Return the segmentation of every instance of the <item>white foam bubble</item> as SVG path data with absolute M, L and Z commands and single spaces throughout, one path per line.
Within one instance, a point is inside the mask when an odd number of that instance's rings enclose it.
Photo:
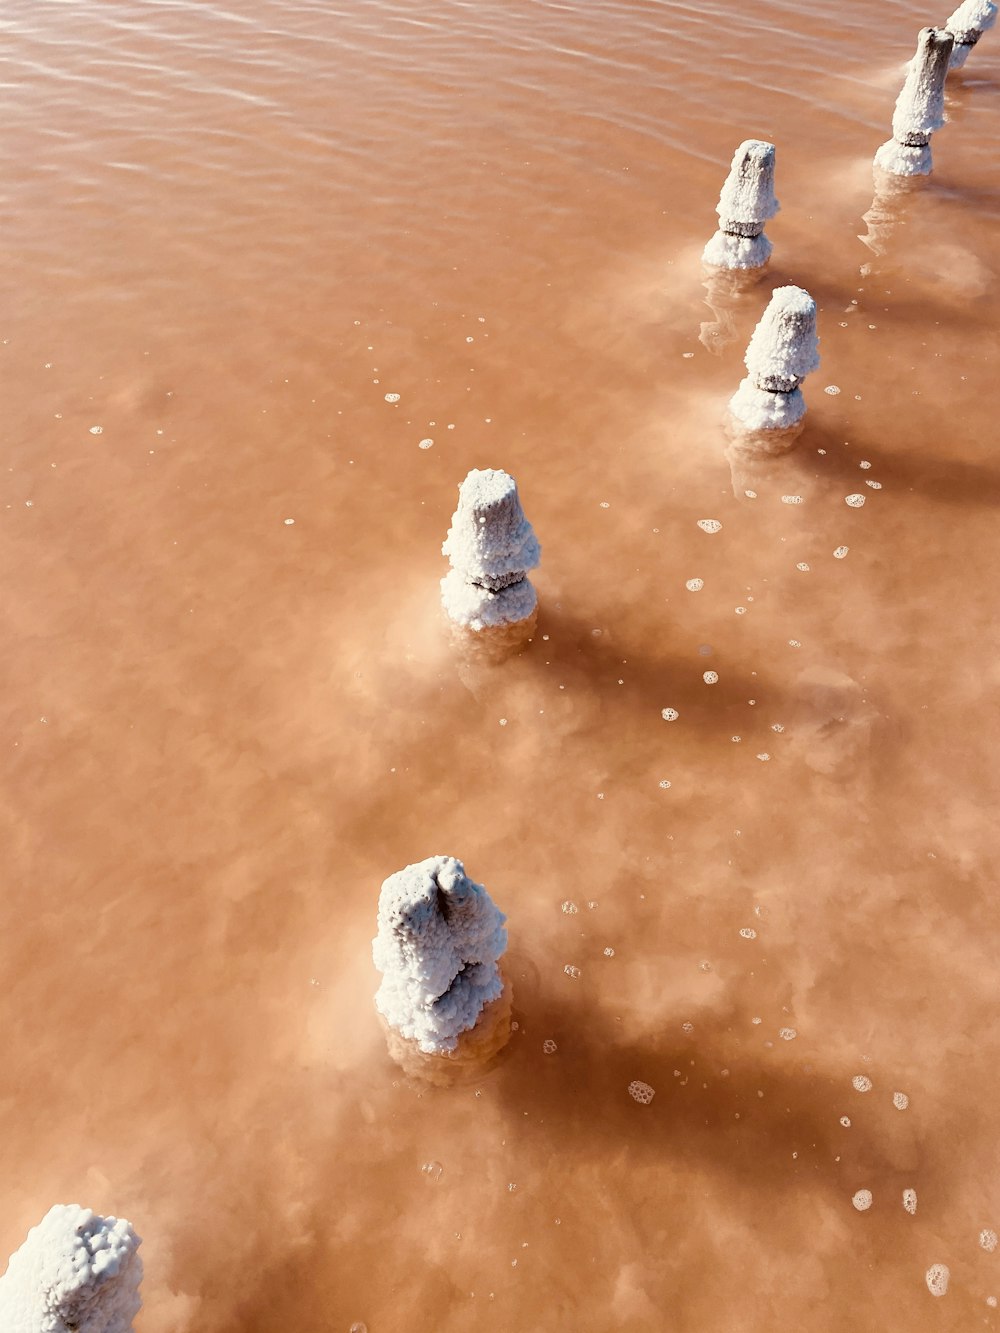
M 862 1093 L 868 1093 L 872 1088 L 872 1082 L 866 1075 L 856 1075 L 852 1080 L 852 1085 L 855 1090 Z
M 856 1192 L 852 1198 L 852 1203 L 856 1210 L 860 1212 L 866 1211 L 871 1208 L 873 1201 L 873 1196 L 870 1190 L 862 1189 Z
M 906 1110 L 909 1104 L 909 1098 L 905 1093 L 899 1092 L 893 1092 L 893 1103 L 896 1109 L 902 1111 Z
M 666 790 L 671 788 L 671 784 L 670 780 L 662 779 L 658 784 L 660 788 Z
M 851 1127 L 851 1122 L 850 1118 L 846 1116 L 842 1116 L 839 1122 L 843 1127 L 847 1128 Z
M 655 1090 L 649 1085 L 641 1081 L 635 1080 L 628 1085 L 628 1093 L 635 1101 L 641 1104 L 646 1105 L 650 1104 L 655 1095 Z
M 950 1280 L 950 1270 L 945 1264 L 934 1264 L 926 1272 L 925 1279 L 928 1289 L 934 1297 L 941 1297 L 946 1294 Z
M 418 447 L 422 450 L 429 450 L 433 445 L 435 441 L 431 438 L 426 438 L 419 441 Z
M 99 425 L 90 427 L 88 432 L 94 435 L 101 435 L 103 432 L 103 427 Z
M 767 752 L 761 752 L 756 755 L 757 759 L 762 762 L 768 762 L 772 756 Z
M 797 1030 L 793 1028 L 783 1028 L 779 1030 L 779 1036 L 786 1041 L 793 1041 L 797 1036 Z
M 578 913 L 578 908 L 576 904 L 570 900 L 564 900 L 561 904 L 561 911 L 565 914 L 569 915 Z
M 395 403 L 400 401 L 400 394 L 396 393 L 388 393 L 384 395 L 386 403 Z
M 718 673 L 714 671 L 706 671 L 703 675 L 704 684 L 713 685 L 718 682 L 719 678 Z
M 679 711 L 671 707 L 667 707 L 662 710 L 661 715 L 663 719 L 670 722 L 678 720 L 679 716 Z
M 998 1305 L 998 1301 L 997 1297 L 993 1296 L 986 1297 L 986 1303 L 988 1307 L 996 1309 Z
M 739 930 L 739 935 L 743 938 L 750 940 L 756 939 L 756 931 L 749 927 L 744 927 Z
M 836 396 L 840 394 L 841 390 L 839 386 L 830 384 L 832 385 L 825 386 L 824 391 L 827 395 Z
M 810 572 L 810 565 L 805 562 L 799 562 L 796 566 L 797 569 L 802 572 Z
M 853 508 L 861 508 L 865 503 L 865 496 L 859 493 L 855 493 L 845 497 L 845 501 L 847 505 Z
M 902 1199 L 904 1208 L 909 1214 L 914 1215 L 917 1209 L 917 1195 L 915 1189 L 909 1188 L 903 1190 Z
M 882 490 L 882 484 L 874 480 L 866 479 L 866 485 L 874 490 Z
M 783 495 L 781 498 L 781 502 L 788 505 L 799 505 L 805 502 L 801 495 Z
M 979 1239 L 979 1245 L 985 1252 L 992 1253 L 997 1249 L 998 1241 L 998 1236 L 996 1231 L 991 1229 L 985 1229 L 980 1232 Z
M 605 957 L 611 958 L 615 956 L 615 951 L 613 947 L 607 946 L 603 951 Z
M 547 1055 L 555 1054 L 558 1049 L 557 1044 L 552 1038 L 544 1040 L 542 1046 L 543 1052 Z
M 716 533 L 722 529 L 722 524 L 719 520 L 713 519 L 703 519 L 697 521 L 697 526 L 707 533 L 712 534 Z
M 758 494 L 756 491 L 749 489 L 745 489 L 744 494 L 747 498 L 754 499 L 758 498 Z
M 842 559 L 846 557 L 850 548 L 846 546 L 840 546 L 834 550 L 833 554 L 835 558 Z
M 443 1167 L 441 1163 L 437 1161 L 430 1161 L 422 1165 L 421 1171 L 435 1182 L 439 1180 L 443 1172 Z
M 859 468 L 866 470 L 870 469 L 872 466 L 871 462 L 867 460 L 862 460 L 859 464 Z
M 692 578 L 694 579 L 687 580 L 685 586 L 687 590 L 694 592 L 702 590 L 704 586 L 704 581 L 700 578 Z

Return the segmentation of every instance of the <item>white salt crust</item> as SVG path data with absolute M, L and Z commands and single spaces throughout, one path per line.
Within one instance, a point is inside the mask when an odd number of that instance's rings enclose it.
M 797 424 L 807 410 L 799 386 L 804 378 L 820 365 L 817 344 L 815 301 L 804 289 L 787 285 L 774 291 L 771 300 L 753 334 L 744 359 L 750 375 L 741 383 L 729 406 L 734 417 L 751 430 L 787 429 Z
M 29 1233 L 26 1241 L 12 1257 L 0 1284 L 0 1330 L 11 1333 L 131 1333 L 133 1320 L 142 1304 L 138 1289 L 142 1278 L 142 1261 L 137 1252 L 141 1241 L 127 1220 L 101 1216 L 77 1205 L 55 1205 Z
M 780 205 L 774 193 L 775 148 L 773 144 L 759 140 L 746 140 L 737 148 L 716 209 L 720 219 L 719 230 L 707 244 L 703 253 L 703 262 L 711 266 L 726 269 L 756 269 L 766 264 L 772 252 L 771 242 L 762 234 L 765 223 L 779 211 Z
M 929 174 L 932 168 L 932 159 L 929 144 L 930 136 L 944 125 L 944 86 L 954 45 L 953 35 L 947 30 L 927 27 L 920 30 L 916 53 L 907 66 L 906 78 L 896 102 L 892 121 L 893 137 L 876 152 L 875 166 L 894 174 L 908 176 Z
M 949 67 L 954 70 L 963 68 L 973 48 L 984 34 L 996 24 L 999 8 L 990 0 L 965 0 L 948 19 L 943 27 L 954 36 L 955 42 L 950 59 Z
M 483 887 L 467 877 L 461 862 L 452 857 L 436 856 L 404 868 L 383 882 L 378 905 L 378 932 L 372 946 L 374 964 L 384 977 L 375 999 L 376 1007 L 390 1025 L 428 1054 L 443 1054 L 455 1049 L 460 1034 L 474 1027 L 484 1007 L 500 997 L 504 987 L 497 963 L 507 946 L 506 920 Z
M 514 478 L 500 469 L 471 470 L 459 488 L 459 503 L 441 552 L 449 557 L 452 569 L 441 583 L 442 605 L 453 622 L 476 630 L 523 621 L 533 613 L 538 599 L 526 575 L 540 563 L 540 547 L 530 524 L 523 514 Z

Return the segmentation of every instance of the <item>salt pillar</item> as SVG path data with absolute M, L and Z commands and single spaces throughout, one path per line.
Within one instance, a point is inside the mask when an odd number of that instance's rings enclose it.
M 805 376 L 819 366 L 817 343 L 815 302 L 805 290 L 792 285 L 774 290 L 771 300 L 753 334 L 744 359 L 749 375 L 741 383 L 729 406 L 738 422 L 753 431 L 783 430 L 797 425 L 807 410 L 800 386 Z
M 143 1268 L 137 1251 L 141 1242 L 127 1220 L 100 1216 L 75 1204 L 53 1206 L 10 1260 L 5 1275 L 0 1280 L 0 1330 L 11 1333 L 131 1333 L 133 1319 L 142 1305 L 139 1289 Z
M 961 69 L 965 64 L 973 48 L 984 34 L 995 25 L 998 15 L 998 6 L 991 0 L 965 0 L 947 21 L 943 27 L 954 36 L 954 45 L 950 59 L 950 69 Z
M 484 887 L 467 877 L 462 862 L 448 856 L 435 856 L 395 873 L 382 883 L 378 908 L 378 929 L 372 948 L 374 962 L 383 979 L 374 1001 L 391 1034 L 404 1041 L 390 1042 L 390 1053 L 405 1066 L 402 1054 L 406 1045 L 429 1057 L 458 1057 L 460 1039 L 481 1024 L 489 1030 L 490 1050 L 478 1054 L 491 1055 L 506 1042 L 509 1031 L 509 995 L 498 963 L 507 946 L 506 918 L 493 903 Z M 506 996 L 506 1029 L 497 1034 L 485 1012 Z
M 764 226 L 780 209 L 774 190 L 775 146 L 765 141 L 747 140 L 737 148 L 716 210 L 720 219 L 719 229 L 706 246 L 703 255 L 703 263 L 718 268 L 747 270 L 759 268 L 766 264 L 772 252 L 771 242 L 764 234 Z
M 924 28 L 919 33 L 917 51 L 907 68 L 907 76 L 896 103 L 892 124 L 894 137 L 878 149 L 874 161 L 877 168 L 900 176 L 928 175 L 932 169 L 930 136 L 944 124 L 944 86 L 954 45 L 952 33 L 944 29 Z
M 441 552 L 449 557 L 452 569 L 441 582 L 442 604 L 452 622 L 475 631 L 519 624 L 530 619 L 536 611 L 537 595 L 526 574 L 540 563 L 540 546 L 520 504 L 516 483 L 510 475 L 499 469 L 471 470 L 459 488 L 459 502 Z

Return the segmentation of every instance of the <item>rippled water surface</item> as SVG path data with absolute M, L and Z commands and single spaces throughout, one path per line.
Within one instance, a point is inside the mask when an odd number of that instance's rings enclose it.
M 686 4 L 652 0 L 313 0 L 7 0 L 2 32 L 0 336 L 3 806 L 0 1262 L 56 1200 L 130 1217 L 145 1240 L 143 1333 L 282 1333 L 367 1326 L 369 1333 L 997 1329 L 1000 1258 L 979 1240 L 999 1223 L 997 925 L 997 264 L 1000 37 L 990 34 L 951 84 L 931 181 L 903 198 L 873 197 L 871 167 L 920 24 L 945 17 L 905 0 Z M 468 1085 L 420 1090 L 390 1062 L 372 1005 L 375 904 L 383 877 L 433 853 L 457 854 L 509 915 L 515 1029 L 505 1059 Z M 510 469 L 543 545 L 538 637 L 501 669 L 458 659 L 437 618 L 440 544 L 468 468 Z M 818 299 L 823 366 L 805 385 L 811 412 L 796 451 L 770 463 L 727 456 L 722 414 L 770 288 L 791 281 Z M 770 271 L 737 296 L 705 281 L 699 258 L 734 145 L 752 135 L 777 142 L 779 198 Z M 952 1276 L 938 1299 L 924 1277 L 938 1263 Z

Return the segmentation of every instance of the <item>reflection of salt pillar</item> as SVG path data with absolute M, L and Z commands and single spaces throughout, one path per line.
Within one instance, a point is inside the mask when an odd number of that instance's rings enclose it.
M 142 1259 L 136 1254 L 141 1241 L 126 1220 L 100 1216 L 76 1205 L 55 1205 L 29 1233 L 22 1247 L 11 1257 L 6 1273 L 0 1281 L 0 1327 L 7 1333 L 64 1333 L 65 1329 L 85 1333 L 131 1333 L 133 1320 L 142 1305 L 138 1290 L 142 1276 Z
M 441 582 L 443 607 L 454 625 L 475 635 L 513 645 L 531 636 L 537 617 L 537 596 L 527 575 L 540 561 L 540 545 L 522 509 L 515 480 L 501 469 L 473 470 L 459 487 L 459 503 L 442 549 L 453 567 Z
M 766 264 L 772 252 L 771 242 L 764 234 L 765 223 L 778 212 L 780 207 L 774 193 L 775 147 L 766 141 L 747 140 L 739 146 L 733 158 L 729 175 L 723 187 L 717 209 L 720 220 L 719 229 L 705 247 L 702 262 L 713 267 L 729 269 L 756 269 Z
M 973 48 L 984 34 L 995 25 L 998 15 L 998 7 L 990 0 L 965 0 L 947 21 L 943 27 L 954 36 L 954 45 L 950 59 L 950 69 L 961 69 L 965 64 Z
M 745 363 L 749 372 L 729 404 L 731 413 L 741 425 L 752 431 L 786 430 L 797 425 L 807 409 L 799 387 L 806 375 L 818 367 L 815 301 L 801 288 L 789 286 L 776 289 L 764 314 L 753 334 L 745 356 Z
M 953 35 L 944 29 L 924 28 L 919 33 L 917 50 L 907 69 L 906 80 L 897 100 L 892 121 L 893 138 L 878 149 L 874 161 L 877 168 L 902 176 L 927 175 L 932 171 L 930 136 L 944 124 L 944 87 L 954 43 Z
M 407 867 L 384 880 L 379 898 L 377 935 L 373 943 L 373 961 L 384 977 L 374 1002 L 387 1027 L 391 1054 L 407 1071 L 433 1077 L 436 1069 L 483 1063 L 503 1047 L 509 1036 L 510 994 L 497 964 L 507 945 L 505 919 L 484 888 L 467 877 L 461 862 L 451 857 L 437 856 Z

